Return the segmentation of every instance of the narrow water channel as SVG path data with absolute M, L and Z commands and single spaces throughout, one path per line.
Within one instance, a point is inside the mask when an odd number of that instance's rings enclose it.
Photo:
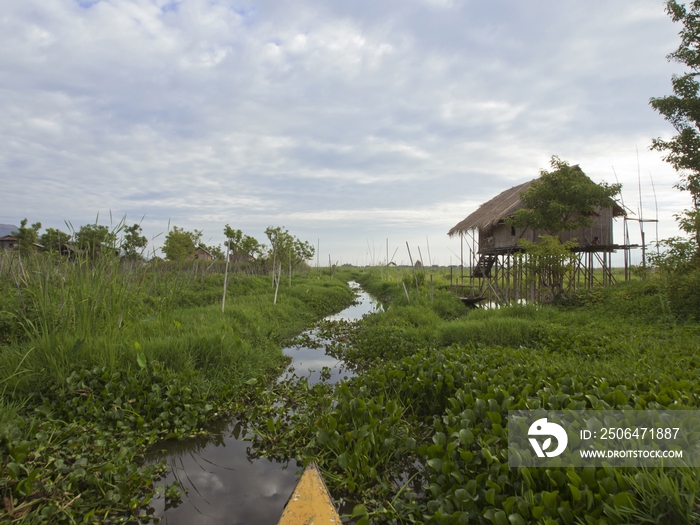
M 213 428 L 209 436 L 163 444 L 152 459 L 167 461 L 170 472 L 160 483 L 169 484 L 177 479 L 187 492 L 183 494 L 181 503 L 175 507 L 166 507 L 164 498 L 154 498 L 152 505 L 155 516 L 162 518 L 161 524 L 176 525 L 276 525 L 286 502 L 296 483 L 296 473 L 300 469 L 295 462 L 278 462 L 264 458 L 250 459 L 248 452 L 250 441 L 244 441 L 245 429 L 235 421 L 225 422 Z M 337 382 L 353 374 L 344 369 L 342 362 L 326 354 L 323 344 L 319 349 L 296 345 L 282 350 L 293 359 L 290 365 L 297 376 L 308 376 L 310 384 L 318 382 L 324 367 L 330 368 L 330 382 Z M 376 302 L 355 283 L 349 283 L 359 294 L 356 304 L 326 319 L 354 321 L 380 308 Z M 314 339 L 316 331 L 312 330 L 307 333 Z

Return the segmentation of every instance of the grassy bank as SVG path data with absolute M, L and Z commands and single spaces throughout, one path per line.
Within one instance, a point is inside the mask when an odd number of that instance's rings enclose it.
M 224 276 L 195 263 L 164 267 L 125 263 L 111 258 L 74 261 L 44 256 L 23 260 L 5 254 L 0 265 L 0 522 L 44 523 L 103 522 L 127 521 L 141 514 L 153 495 L 153 482 L 162 466 L 140 466 L 145 448 L 160 440 L 178 438 L 198 433 L 205 424 L 222 414 L 256 383 L 262 384 L 286 363 L 279 347 L 318 318 L 347 306 L 354 296 L 343 281 L 315 276 L 295 276 L 291 285 L 281 282 L 277 299 L 269 277 L 229 274 L 225 313 L 220 312 Z M 167 496 L 177 498 L 177 488 L 170 487 Z
M 301 461 L 317 459 L 334 494 L 356 504 L 353 514 L 357 522 L 428 523 L 573 523 L 600 524 L 625 523 L 697 523 L 700 518 L 700 485 L 693 469 L 643 469 L 581 468 L 519 469 L 508 468 L 506 417 L 509 409 L 696 409 L 700 401 L 700 384 L 697 377 L 700 326 L 692 320 L 682 320 L 669 313 L 659 281 L 640 281 L 583 293 L 567 306 L 518 306 L 493 310 L 469 310 L 442 288 L 429 289 L 409 290 L 408 300 L 400 283 L 383 278 L 377 270 L 354 275 L 364 288 L 385 300 L 385 312 L 368 317 L 356 326 L 340 325 L 333 351 L 363 369 L 363 374 L 333 389 L 322 385 L 307 393 L 287 384 L 278 394 L 297 399 L 298 409 L 291 415 L 260 410 L 257 423 L 261 429 L 257 446 L 262 454 L 291 454 Z

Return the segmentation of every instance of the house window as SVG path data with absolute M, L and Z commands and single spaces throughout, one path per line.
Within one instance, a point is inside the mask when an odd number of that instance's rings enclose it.
M 515 236 L 516 235 L 516 231 L 514 226 L 511 226 L 511 236 Z

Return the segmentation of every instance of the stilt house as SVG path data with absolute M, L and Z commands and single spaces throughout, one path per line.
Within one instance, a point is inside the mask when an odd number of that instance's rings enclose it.
M 537 231 L 530 228 L 516 228 L 507 223 L 507 219 L 512 218 L 517 210 L 525 207 L 519 195 L 527 190 L 537 178 L 506 190 L 485 203 L 448 231 L 450 237 L 460 236 L 467 243 L 470 254 L 467 275 L 462 274 L 461 295 L 465 295 L 464 277 L 470 278 L 471 297 L 483 296 L 484 292 L 490 290 L 498 297 L 500 290 L 502 297 L 499 302 L 507 302 L 515 296 L 517 300 L 521 294 L 511 288 L 522 278 L 513 274 L 517 265 L 511 255 L 524 250 L 518 244 L 521 239 L 536 243 L 547 231 Z M 586 228 L 562 232 L 558 235 L 562 242 L 576 240 L 578 246 L 573 250 L 580 254 L 578 268 L 585 273 L 584 280 L 590 286 L 596 278 L 593 274 L 594 258 L 603 269 L 603 285 L 612 280 L 610 269 L 610 253 L 620 247 L 613 244 L 613 219 L 625 215 L 624 211 L 619 205 L 608 208 L 601 208 L 591 217 L 592 224 Z M 475 279 L 483 279 L 475 285 Z

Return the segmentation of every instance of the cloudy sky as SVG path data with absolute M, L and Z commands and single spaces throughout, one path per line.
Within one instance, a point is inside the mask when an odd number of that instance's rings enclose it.
M 63 229 L 95 221 L 140 222 L 153 247 L 160 246 L 168 225 L 203 230 L 206 244 L 223 243 L 223 226 L 227 223 L 263 241 L 266 226 L 284 226 L 300 238 L 320 245 L 320 259 L 358 264 L 386 259 L 386 238 L 396 262 L 407 261 L 406 241 L 426 252 L 429 240 L 432 263 L 455 263 L 460 241 L 446 237 L 447 231 L 486 200 L 509 187 L 533 179 L 554 154 L 581 167 L 594 181 L 623 182 L 625 203 L 637 212 L 639 169 L 645 218 L 656 217 L 652 178 L 658 199 L 660 238 L 677 234 L 672 214 L 690 205 L 688 196 L 671 187 L 678 177 L 649 147 L 652 137 L 670 137 L 674 130 L 648 106 L 649 98 L 671 93 L 670 76 L 683 70 L 664 57 L 678 46 L 678 27 L 668 19 L 662 1 L 480 0 L 321 1 L 151 0 L 2 0 L 0 14 L 0 223 L 18 224 L 22 218 Z M 656 236 L 654 224 L 649 224 L 647 238 Z

